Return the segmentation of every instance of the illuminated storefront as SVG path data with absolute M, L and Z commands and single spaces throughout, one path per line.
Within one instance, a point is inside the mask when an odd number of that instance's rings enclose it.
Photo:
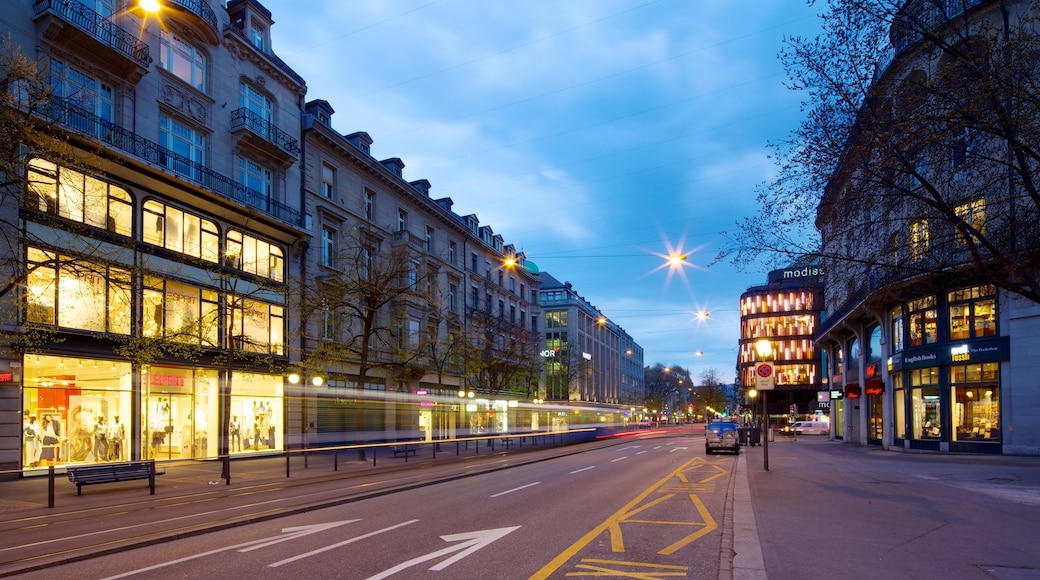
M 22 395 L 23 425 L 22 466 L 26 468 L 149 458 L 159 459 L 210 458 L 218 456 L 220 429 L 220 372 L 210 369 L 153 365 L 139 372 L 141 389 L 135 389 L 135 375 L 129 363 L 106 360 L 29 354 L 25 359 Z M 250 453 L 283 449 L 283 384 L 281 375 L 237 372 L 232 375 L 229 440 L 231 453 Z M 134 408 L 140 408 L 140 418 Z

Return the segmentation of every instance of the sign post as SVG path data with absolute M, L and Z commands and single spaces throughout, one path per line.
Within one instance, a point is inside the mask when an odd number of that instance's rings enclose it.
M 767 392 L 773 390 L 775 386 L 775 371 L 773 363 L 766 361 L 762 361 L 755 364 L 755 370 L 756 388 L 762 395 L 763 412 L 764 420 L 763 431 L 761 435 L 763 448 L 764 470 L 769 472 L 768 447 L 769 438 L 770 433 L 769 428 L 769 419 L 767 401 Z

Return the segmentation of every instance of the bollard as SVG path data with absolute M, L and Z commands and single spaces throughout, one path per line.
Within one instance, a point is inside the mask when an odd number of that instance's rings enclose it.
M 48 508 L 53 508 L 55 504 L 55 470 L 54 465 L 48 465 Z

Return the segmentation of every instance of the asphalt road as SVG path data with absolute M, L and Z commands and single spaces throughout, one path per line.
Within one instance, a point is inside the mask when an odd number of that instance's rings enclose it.
M 190 533 L 194 520 L 180 521 L 187 537 L 33 571 L 24 578 L 122 578 L 426 578 L 477 579 L 560 578 L 581 576 L 718 578 L 722 551 L 722 525 L 736 461 L 734 456 L 704 456 L 702 438 L 691 435 L 633 440 L 556 458 L 535 461 L 466 477 L 453 477 L 433 485 L 405 486 L 399 491 L 205 533 Z M 283 503 L 259 489 L 253 489 L 255 501 L 211 509 L 215 517 L 243 520 L 243 514 L 283 509 Z M 307 502 L 326 492 L 323 484 L 299 489 L 312 498 L 294 497 L 293 502 Z M 114 528 L 137 520 L 126 512 L 110 519 Z M 102 534 L 91 541 L 112 541 Z

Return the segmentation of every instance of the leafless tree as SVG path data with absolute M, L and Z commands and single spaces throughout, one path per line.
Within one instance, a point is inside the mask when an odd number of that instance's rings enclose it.
M 760 214 L 746 219 L 734 235 L 735 246 L 719 255 L 743 265 L 786 265 L 802 255 L 820 254 L 827 266 L 828 287 L 848 296 L 865 283 L 871 291 L 895 280 L 938 279 L 947 274 L 1001 287 L 1040 302 L 1040 192 L 1037 182 L 1040 155 L 1040 41 L 1036 19 L 1040 14 L 1036 1 L 984 2 L 969 0 L 830 0 L 822 14 L 823 32 L 817 38 L 788 38 L 780 57 L 787 70 L 791 88 L 805 93 L 805 119 L 787 140 L 774 146 L 779 165 L 778 177 L 759 191 Z M 826 238 L 816 236 L 816 225 L 822 225 Z

